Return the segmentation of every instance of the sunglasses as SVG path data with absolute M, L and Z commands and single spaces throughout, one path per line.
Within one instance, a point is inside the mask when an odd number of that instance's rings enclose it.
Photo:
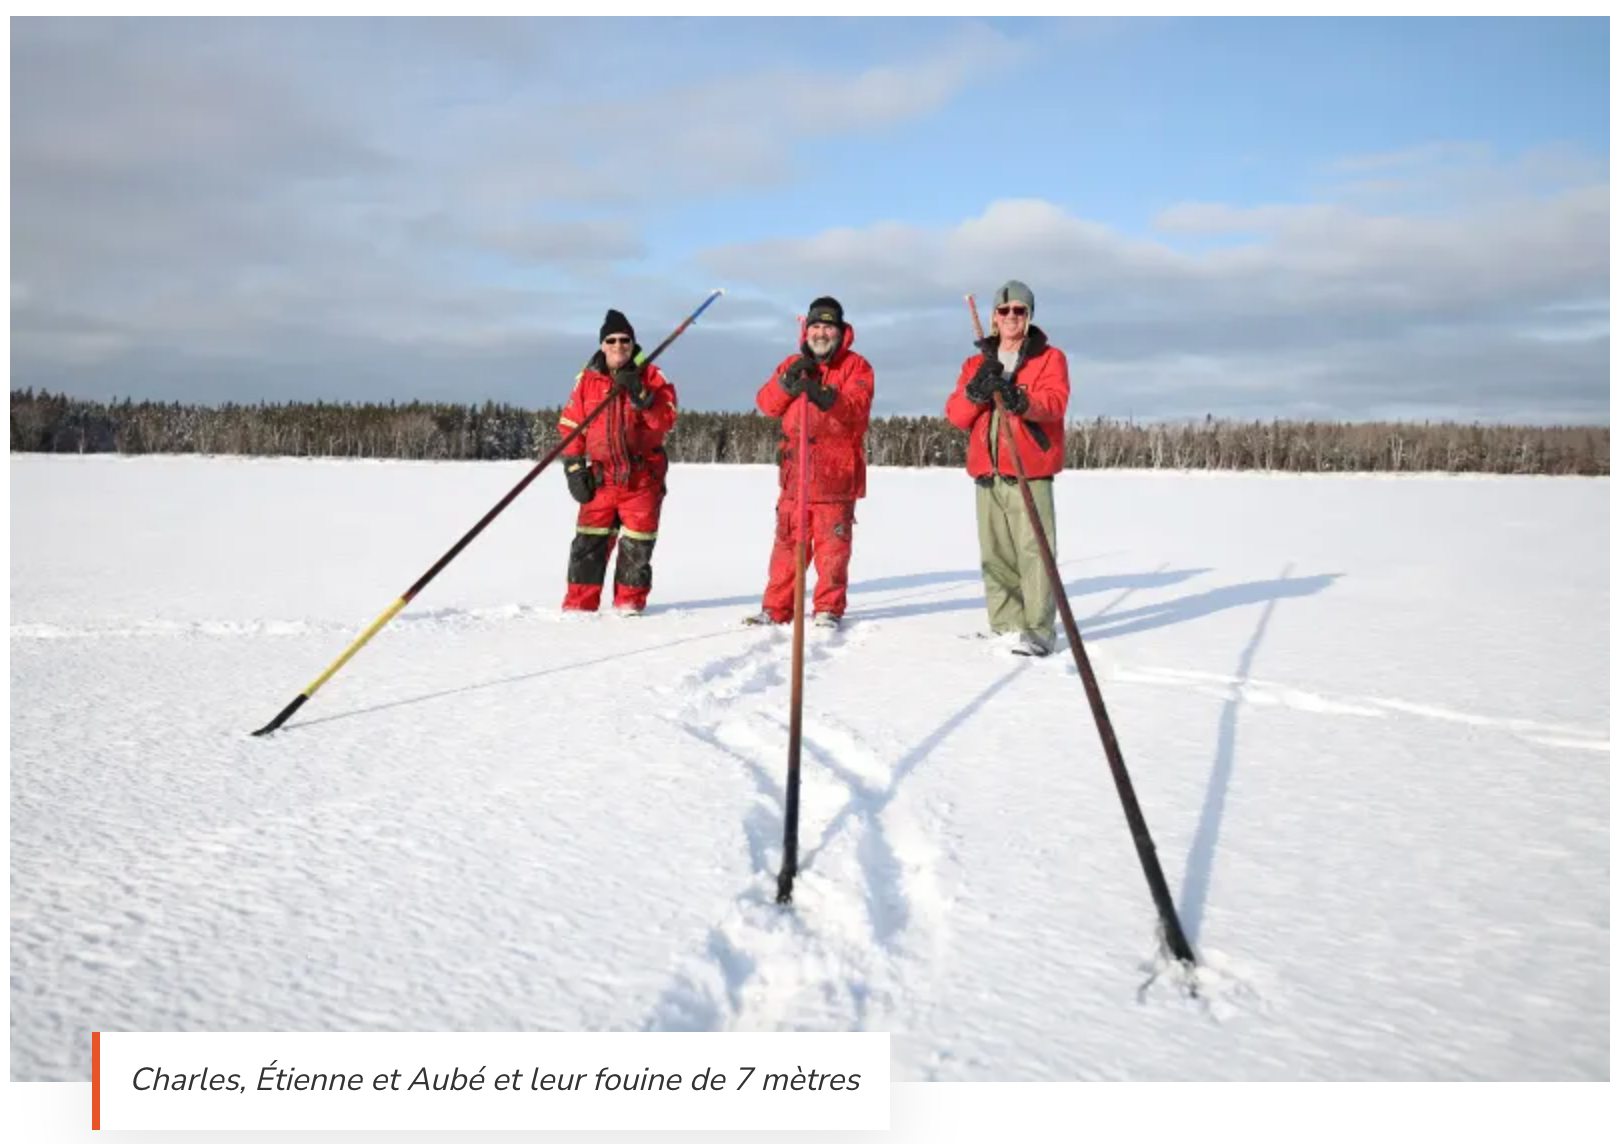
M 1025 317 L 1028 313 L 1027 307 L 1020 305 L 1003 305 L 996 308 L 996 314 L 1000 316 L 1012 316 Z
M 625 336 L 610 336 L 604 340 L 604 344 L 609 346 L 620 345 L 632 345 L 632 338 Z

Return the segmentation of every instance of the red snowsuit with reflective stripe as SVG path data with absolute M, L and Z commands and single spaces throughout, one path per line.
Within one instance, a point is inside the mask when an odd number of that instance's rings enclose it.
M 657 537 L 669 463 L 662 443 L 677 419 L 676 390 L 655 364 L 644 367 L 643 377 L 654 398 L 648 410 L 637 409 L 624 392 L 613 394 L 608 405 L 562 453 L 564 465 L 573 458 L 588 457 L 597 487 L 592 500 L 579 506 L 575 536 L 570 553 L 564 610 L 598 610 L 608 562 L 622 530 L 615 573 L 614 606 L 644 609 L 652 582 L 651 556 Z M 599 350 L 579 376 L 557 424 L 564 436 L 578 426 L 611 392 L 613 384 Z
M 776 527 L 762 607 L 777 623 L 792 620 L 798 532 L 799 439 L 802 419 L 807 412 L 810 444 L 808 553 L 817 574 L 813 599 L 814 611 L 840 617 L 846 609 L 855 502 L 866 495 L 865 443 L 874 391 L 874 369 L 866 359 L 852 351 L 854 328 L 846 323 L 841 344 L 822 367 L 822 382 L 837 391 L 833 404 L 824 411 L 802 394 L 793 399 L 778 384 L 783 372 L 804 350 L 783 360 L 757 394 L 757 408 L 767 416 L 781 418 L 780 487 L 776 509 Z
M 1011 417 L 1012 435 L 1028 479 L 1052 477 L 1063 468 L 1065 419 L 1070 390 L 1067 360 L 1062 350 L 1050 345 L 1044 332 L 1032 325 L 1020 353 L 1020 363 L 1012 380 L 1028 393 L 1029 407 L 1022 415 Z M 967 474 L 976 479 L 993 471 L 1013 478 L 1017 470 L 1012 456 L 1003 448 L 1005 429 L 999 429 L 992 454 L 999 465 L 991 463 L 990 433 L 994 404 L 976 405 L 965 396 L 965 388 L 988 353 L 998 353 L 999 335 L 992 334 L 979 343 L 979 351 L 964 362 L 954 390 L 946 401 L 945 414 L 951 423 L 968 433 Z

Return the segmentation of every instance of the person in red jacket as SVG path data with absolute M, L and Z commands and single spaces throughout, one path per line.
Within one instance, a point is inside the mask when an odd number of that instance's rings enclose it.
M 1054 648 L 1056 600 L 1017 482 L 1015 461 L 1004 443 L 1006 430 L 992 396 L 1001 393 L 1016 451 L 1022 463 L 1038 516 L 1052 549 L 1056 553 L 1053 478 L 1063 467 L 1065 419 L 1070 387 L 1066 357 L 1033 322 L 1034 294 L 1024 283 L 1012 279 L 997 290 L 991 332 L 965 362 L 944 410 L 949 421 L 969 434 L 967 471 L 977 484 L 977 521 L 989 623 L 994 635 L 1018 634 L 1017 654 L 1045 656 Z
M 622 312 L 609 308 L 600 331 L 600 348 L 578 376 L 558 424 L 565 437 L 605 400 L 609 404 L 562 453 L 569 492 L 580 505 L 568 565 L 564 611 L 598 611 L 608 562 L 621 531 L 615 574 L 614 605 L 619 614 L 637 615 L 644 609 L 652 584 L 652 559 L 666 487 L 668 461 L 662 443 L 678 417 L 675 388 L 655 365 L 636 365 L 640 350 L 630 323 Z
M 837 300 L 822 296 L 814 301 L 805 317 L 804 338 L 797 353 L 783 360 L 757 393 L 756 406 L 767 416 L 781 418 L 780 487 L 776 509 L 776 528 L 762 610 L 745 621 L 756 624 L 790 622 L 794 617 L 794 589 L 799 521 L 799 440 L 801 417 L 809 417 L 809 520 L 808 553 L 815 567 L 814 622 L 823 627 L 837 628 L 846 609 L 855 502 L 866 495 L 865 443 L 874 391 L 874 371 L 868 360 L 852 351 L 854 332 Z

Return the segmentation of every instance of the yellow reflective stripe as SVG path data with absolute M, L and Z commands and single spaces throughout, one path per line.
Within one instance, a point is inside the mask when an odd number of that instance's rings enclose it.
M 578 526 L 576 530 L 580 535 L 602 536 L 615 535 L 619 530 L 615 527 L 610 528 Z
M 628 538 L 645 541 L 654 541 L 657 537 L 657 532 L 642 532 L 630 529 L 626 527 L 623 530 L 623 535 Z
M 567 417 L 561 417 L 559 423 L 561 426 L 570 427 L 577 427 L 578 423 Z

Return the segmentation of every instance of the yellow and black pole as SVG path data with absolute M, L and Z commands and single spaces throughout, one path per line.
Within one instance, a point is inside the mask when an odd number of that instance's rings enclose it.
M 406 606 L 574 440 L 582 434 L 586 428 L 605 408 L 612 398 L 611 394 L 538 461 L 522 480 L 401 596 L 390 605 L 337 659 L 268 723 L 252 735 L 263 736 L 279 729 L 384 626 Z M 714 302 L 724 293 L 723 287 L 714 290 L 663 342 L 640 360 L 640 364 L 650 364 Z
M 992 399 L 999 413 L 1004 448 L 1010 451 L 1028 519 L 1038 543 L 1042 559 L 1068 637 L 1071 651 L 1086 692 L 1093 715 L 1160 922 L 1162 940 L 1174 958 L 1188 967 L 1196 966 L 1196 956 L 1184 932 L 1110 720 L 1093 670 L 1090 664 L 1044 527 L 1039 517 L 1012 430 L 1012 415 L 1006 410 L 1002 394 L 997 389 Z M 981 344 L 984 335 L 974 296 L 966 295 L 976 338 Z

